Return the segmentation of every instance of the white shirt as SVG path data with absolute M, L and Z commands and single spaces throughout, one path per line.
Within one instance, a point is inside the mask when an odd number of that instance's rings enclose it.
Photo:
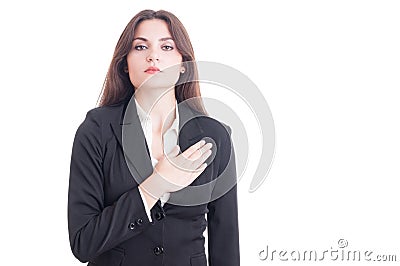
M 151 160 L 153 167 L 158 163 L 157 159 L 153 157 L 152 152 L 152 121 L 150 116 L 144 111 L 135 98 L 135 103 L 137 108 L 137 112 L 146 140 L 147 144 L 150 154 Z M 163 136 L 163 144 L 165 153 L 169 153 L 172 149 L 177 143 L 179 128 L 179 114 L 178 109 L 177 102 L 176 100 L 175 109 L 175 118 L 170 128 L 166 130 Z M 143 195 L 140 188 L 139 190 L 140 194 L 145 207 L 145 209 L 150 221 L 152 221 L 150 211 Z M 165 202 L 167 202 L 170 196 L 170 193 L 166 193 L 160 197 L 161 205 L 164 206 Z

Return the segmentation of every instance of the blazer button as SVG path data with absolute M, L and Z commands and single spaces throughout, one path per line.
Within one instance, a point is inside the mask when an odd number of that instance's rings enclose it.
M 129 229 L 133 230 L 135 228 L 135 224 L 134 223 L 130 223 L 129 225 Z
M 136 224 L 140 226 L 141 225 L 143 224 L 143 220 L 140 218 L 139 217 L 136 221 Z
M 155 247 L 153 251 L 154 251 L 154 254 L 158 256 L 159 255 L 163 253 L 164 251 L 162 246 L 159 246 Z
M 161 220 L 165 217 L 165 214 L 162 212 L 157 212 L 155 216 L 156 220 L 160 221 Z

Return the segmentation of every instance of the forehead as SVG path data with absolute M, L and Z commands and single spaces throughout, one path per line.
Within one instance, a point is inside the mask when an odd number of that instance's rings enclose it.
M 144 37 L 149 40 L 159 38 L 167 37 L 171 37 L 167 24 L 164 20 L 158 19 L 149 19 L 143 21 L 138 24 L 136 28 L 134 33 L 134 37 Z

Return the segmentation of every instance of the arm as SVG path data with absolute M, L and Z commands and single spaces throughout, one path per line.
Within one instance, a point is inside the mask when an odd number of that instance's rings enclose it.
M 104 206 L 104 199 L 103 184 L 104 178 L 102 168 L 103 161 L 101 123 L 96 117 L 96 109 L 88 112 L 85 120 L 79 127 L 76 133 L 72 150 L 68 197 L 68 223 L 70 244 L 73 254 L 82 262 L 86 262 L 93 259 L 102 253 L 112 248 L 122 242 L 139 234 L 149 225 L 149 221 L 138 188 L 133 189 L 123 194 L 110 206 Z
M 236 266 L 240 265 L 239 242 L 238 217 L 237 196 L 237 187 L 236 183 L 237 179 L 235 159 L 235 155 L 232 143 L 228 135 L 225 142 L 221 147 L 221 162 L 219 168 L 218 175 L 224 172 L 223 176 L 229 179 L 229 183 L 234 186 L 230 190 L 221 197 L 209 203 L 208 206 L 209 211 L 207 215 L 208 225 L 208 242 L 209 266 Z M 217 180 L 213 193 L 218 193 L 218 191 L 223 191 L 224 187 Z

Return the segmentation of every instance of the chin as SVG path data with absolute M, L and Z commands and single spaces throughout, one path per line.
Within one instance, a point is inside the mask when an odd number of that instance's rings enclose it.
M 175 86 L 179 78 L 179 74 L 173 75 L 169 74 L 167 75 L 164 73 L 160 72 L 151 76 L 142 83 L 141 87 L 149 88 L 154 89 L 167 89 Z

